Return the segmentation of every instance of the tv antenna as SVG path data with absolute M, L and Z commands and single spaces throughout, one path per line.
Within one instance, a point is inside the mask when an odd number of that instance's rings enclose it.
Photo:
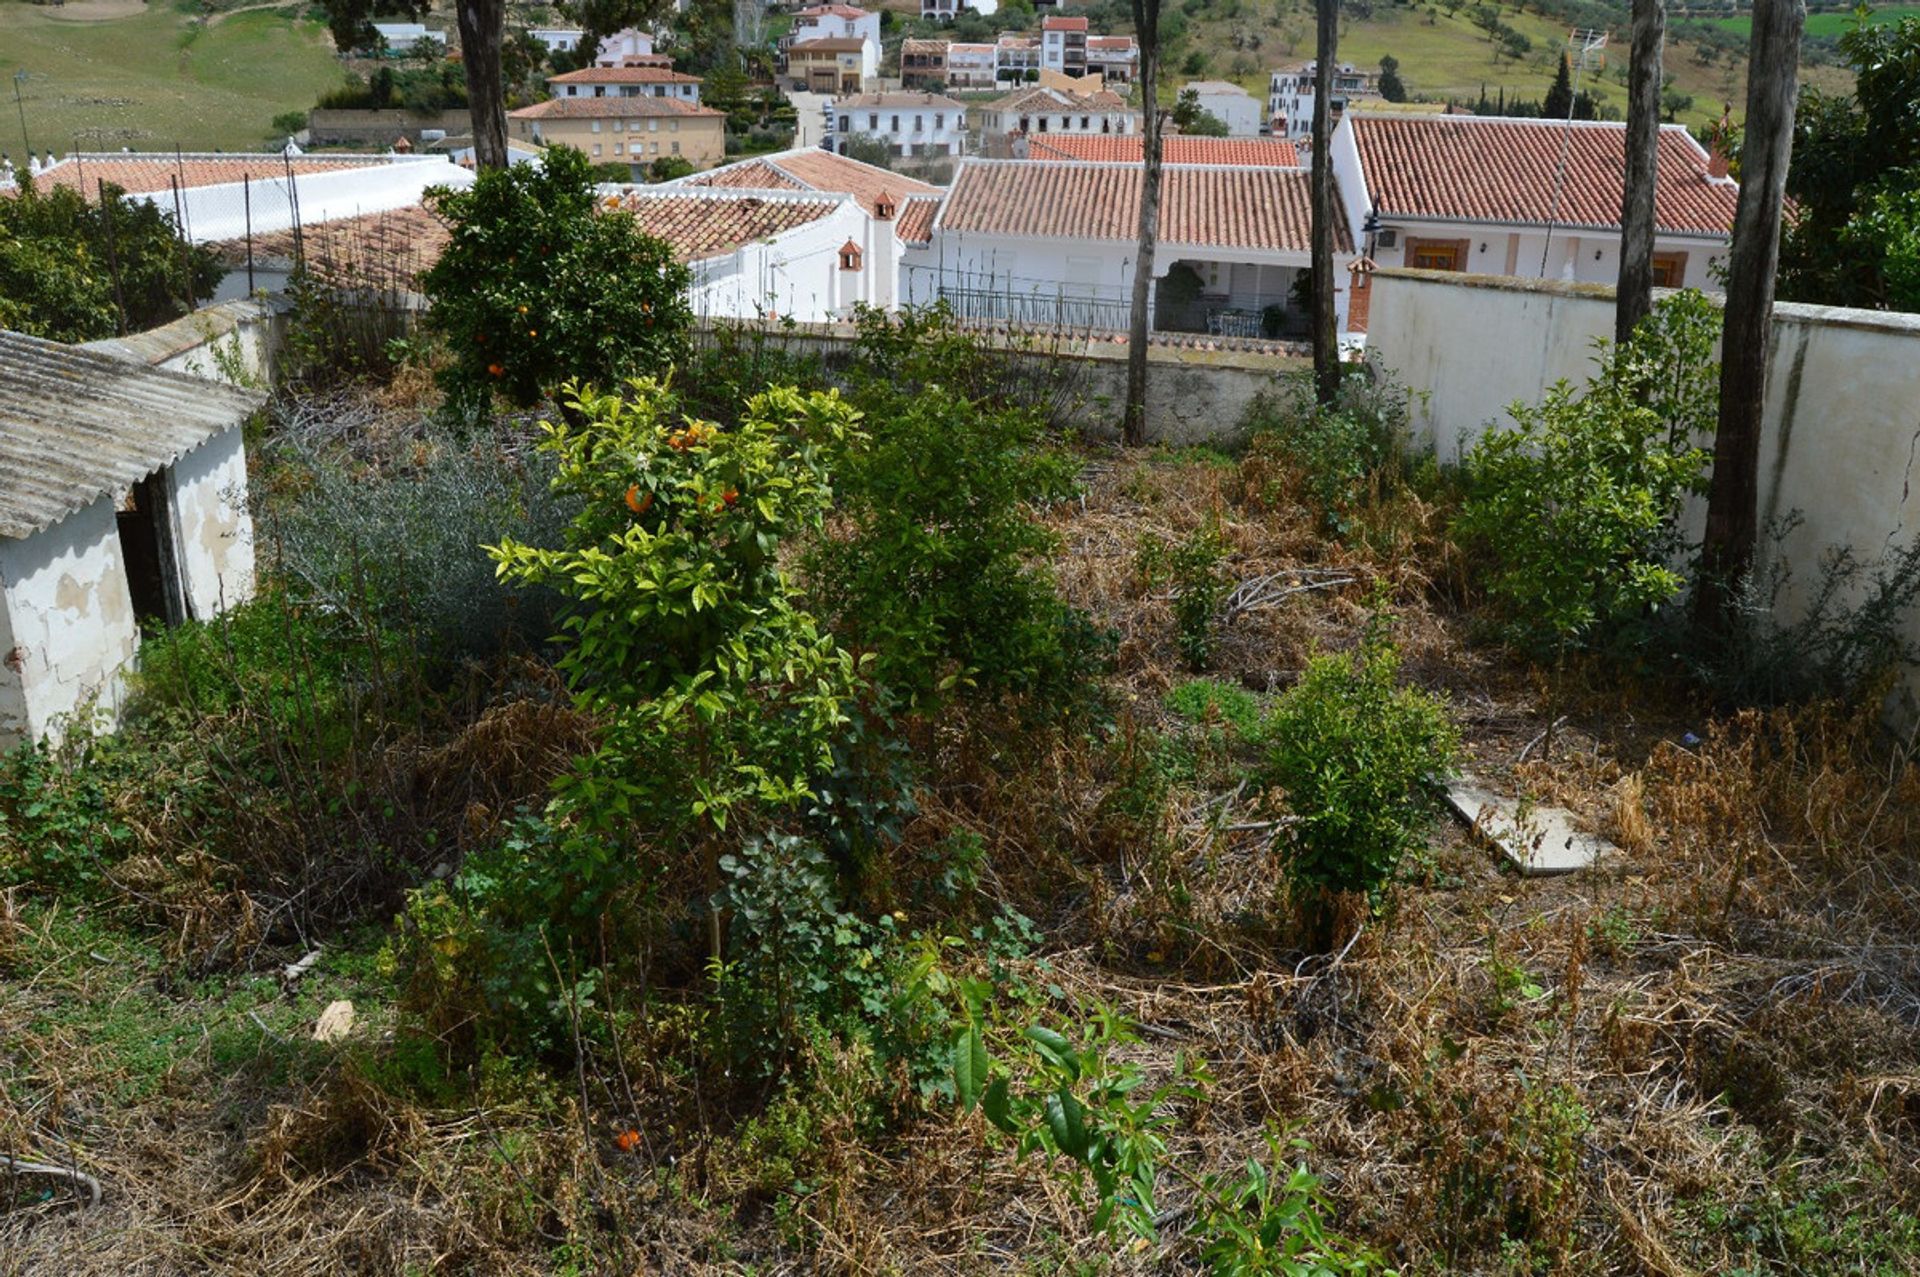
M 1571 88 L 1561 138 L 1551 205 L 1547 223 L 1540 275 L 1545 279 L 1553 231 L 1557 221 L 1564 189 L 1574 110 L 1580 94 L 1581 79 L 1584 72 L 1604 67 L 1608 33 L 1600 29 L 1574 28 L 1567 39 L 1564 55 L 1571 68 Z

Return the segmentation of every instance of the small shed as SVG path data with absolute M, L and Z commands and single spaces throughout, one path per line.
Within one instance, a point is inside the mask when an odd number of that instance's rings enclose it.
M 111 717 L 121 701 L 123 676 L 134 658 L 143 630 L 208 617 L 251 596 L 254 582 L 254 545 L 247 503 L 243 425 L 266 399 L 261 393 L 20 334 L 0 330 L 0 747 L 62 734 L 71 716 L 97 708 Z

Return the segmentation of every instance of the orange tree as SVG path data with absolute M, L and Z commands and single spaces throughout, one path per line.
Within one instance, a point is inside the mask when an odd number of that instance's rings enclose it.
M 436 188 L 427 195 L 430 206 L 450 226 L 451 238 L 439 261 L 421 279 L 431 303 L 426 322 L 447 341 L 452 357 L 440 377 L 452 401 L 470 408 L 484 407 L 494 391 L 525 407 L 570 379 L 608 388 L 633 375 L 660 375 L 685 356 L 691 312 L 686 295 L 690 277 L 666 243 L 640 233 L 631 215 L 597 196 L 587 158 L 575 149 L 556 147 L 538 165 L 520 164 L 483 172 L 469 189 Z

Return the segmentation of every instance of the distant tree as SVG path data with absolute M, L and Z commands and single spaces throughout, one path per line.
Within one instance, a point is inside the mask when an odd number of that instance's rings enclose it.
M 1197 91 L 1191 88 L 1182 89 L 1170 117 L 1180 133 L 1191 136 L 1226 137 L 1230 135 L 1229 127 L 1219 117 L 1204 109 L 1199 103 Z
M 1694 104 L 1694 97 L 1672 88 L 1665 88 L 1661 94 L 1661 107 L 1665 120 L 1670 123 L 1675 122 L 1679 113 L 1691 110 Z
M 696 171 L 694 166 L 686 157 L 669 155 L 656 158 L 649 167 L 649 181 L 656 183 L 671 181 L 691 174 Z
M 1554 81 L 1548 91 L 1542 105 L 1543 115 L 1550 119 L 1566 119 L 1571 117 L 1574 97 L 1571 80 L 1570 61 L 1567 53 L 1563 51 L 1560 56 Z
M 889 144 L 882 139 L 864 134 L 856 134 L 841 140 L 841 152 L 849 158 L 878 167 L 891 169 L 895 158 Z
M 1381 97 L 1390 102 L 1406 102 L 1408 97 L 1405 85 L 1399 74 L 1399 60 L 1389 53 L 1380 59 L 1380 73 L 1378 81 L 1378 87 Z
M 306 111 L 295 111 L 278 113 L 270 123 L 269 139 L 276 148 L 285 142 L 291 136 L 299 133 L 307 128 L 308 120 Z

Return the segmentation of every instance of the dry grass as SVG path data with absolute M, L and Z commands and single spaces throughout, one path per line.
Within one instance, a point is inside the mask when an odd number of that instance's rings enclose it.
M 1213 459 L 1092 455 L 1085 501 L 1054 513 L 1065 592 L 1119 634 L 1115 738 L 1017 740 L 1004 723 L 945 723 L 915 743 L 933 778 L 907 850 L 968 829 L 987 845 L 986 889 L 1036 919 L 1050 947 L 1031 979 L 1116 1008 L 1142 1027 L 1133 1056 L 1158 1072 L 1180 1051 L 1204 1055 L 1218 1080 L 1205 1104 L 1183 1115 L 1173 1152 L 1192 1171 L 1231 1169 L 1277 1123 L 1307 1139 L 1346 1229 L 1410 1272 L 1919 1271 L 1920 1154 L 1920 769 L 1888 757 L 1867 719 L 1832 709 L 1722 721 L 1598 674 L 1559 700 L 1569 719 L 1541 758 L 1543 688 L 1534 672 L 1473 641 L 1433 542 L 1434 513 L 1413 502 L 1388 510 L 1363 550 L 1324 542 L 1275 476 Z M 825 1052 L 796 1063 L 810 1117 L 775 1108 L 743 1126 L 717 1119 L 723 1100 L 672 1062 L 706 1034 L 699 1007 L 655 1004 L 575 1077 L 481 1072 L 457 1105 L 372 1064 L 379 1052 L 326 1053 L 311 1077 L 248 1082 L 191 1059 L 158 1097 L 105 1113 L 73 1144 L 111 1189 L 108 1206 L 77 1221 L 40 1221 L 0 1245 L 0 1272 L 544 1272 L 570 1261 L 577 1271 L 923 1273 L 1195 1270 L 1177 1243 L 1187 1199 L 1170 1185 L 1166 1247 L 1117 1249 L 1087 1231 L 1085 1209 L 1038 1167 L 938 1111 L 880 1135 L 861 1122 L 860 1061 Z M 1564 880 L 1513 878 L 1453 826 L 1435 828 L 1429 864 L 1336 956 L 1294 949 L 1277 845 L 1257 796 L 1236 785 L 1231 744 L 1144 825 L 1115 800 L 1137 753 L 1177 726 L 1163 701 L 1183 672 L 1166 603 L 1143 589 L 1134 561 L 1142 537 L 1175 538 L 1218 518 L 1235 578 L 1351 577 L 1233 618 L 1209 676 L 1262 693 L 1288 686 L 1313 650 L 1356 642 L 1376 580 L 1393 596 L 1407 674 L 1449 695 L 1476 770 L 1496 784 L 1569 806 L 1623 847 L 1619 861 Z M 410 752 L 431 805 L 486 830 L 577 742 L 536 703 L 485 711 L 462 737 Z M 38 1145 L 57 1128 L 44 1098 L 107 1086 L 101 1071 L 65 1076 L 61 1040 L 41 1029 L 13 1039 L 37 1060 L 0 1114 L 0 1142 Z M 0 904 L 0 962 L 31 947 Z M 792 1193 L 780 1158 L 794 1158 L 809 1191 Z M 14 957 L 9 988 L 33 984 Z

